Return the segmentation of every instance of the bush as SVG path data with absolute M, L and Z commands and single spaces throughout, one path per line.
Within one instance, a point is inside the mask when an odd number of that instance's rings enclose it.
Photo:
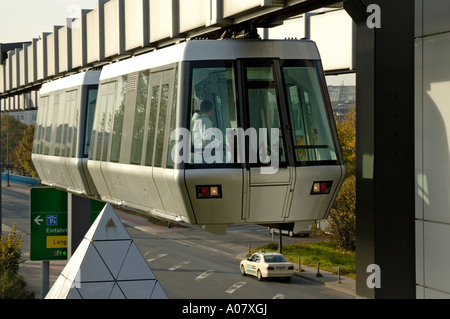
M 332 239 L 335 242 L 338 249 L 355 251 L 356 247 L 356 217 L 355 213 L 356 197 L 356 180 L 355 176 L 348 176 L 344 182 L 338 195 L 328 218 L 330 223 L 328 231 L 331 233 Z
M 4 270 L 0 270 L 0 299 L 34 299 L 34 293 L 26 291 L 26 284 L 22 277 L 16 274 L 11 271 L 2 269 Z
M 15 223 L 10 231 L 9 235 L 7 237 L 3 235 L 0 238 L 0 269 L 8 270 L 16 274 L 18 273 L 20 263 L 25 262 L 22 258 L 22 234 L 17 234 Z
M 25 289 L 26 284 L 22 277 L 18 275 L 19 267 L 24 260 L 22 257 L 22 233 L 18 234 L 16 230 L 15 223 L 10 231 L 9 236 L 0 236 L 0 299 L 25 299 L 34 298 L 34 293 L 27 292 Z

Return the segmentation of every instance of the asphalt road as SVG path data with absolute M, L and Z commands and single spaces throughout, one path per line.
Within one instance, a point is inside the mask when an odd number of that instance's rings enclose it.
M 29 234 L 29 188 L 25 186 L 21 186 L 16 184 L 10 183 L 14 186 L 9 187 L 5 186 L 7 184 L 3 182 L 2 193 L 2 223 L 11 227 L 15 223 L 17 229 Z
M 225 236 L 211 234 L 198 228 L 170 228 L 154 225 L 141 218 L 121 212 L 117 213 L 170 299 L 347 299 L 353 296 L 298 277 L 293 277 L 289 283 L 283 280 L 268 280 L 260 282 L 253 276 L 241 276 L 239 269 L 239 262 L 248 250 L 249 245 L 253 248 L 261 246 L 271 241 L 272 237 L 265 227 L 254 225 L 229 227 Z M 2 188 L 3 224 L 10 226 L 15 222 L 18 230 L 24 231 L 25 235 L 29 234 L 29 192 L 27 188 L 13 186 Z M 315 239 L 291 238 L 283 236 L 284 243 L 304 241 Z M 23 267 L 31 269 L 32 265 L 27 261 Z M 52 268 L 60 271 L 64 264 L 58 263 L 58 267 Z M 57 273 L 52 275 L 51 282 L 57 277 Z M 37 287 L 39 283 L 33 282 L 31 286 Z M 29 254 L 25 251 L 25 257 Z
M 257 226 L 231 226 L 226 236 L 219 236 L 206 233 L 202 230 L 188 229 L 172 229 L 165 231 L 161 230 L 153 233 L 148 229 L 144 232 L 131 227 L 127 229 L 160 282 L 169 298 L 222 299 L 327 299 L 351 298 L 347 294 L 336 291 L 298 277 L 294 277 L 288 282 L 281 279 L 272 279 L 259 282 L 254 276 L 241 276 L 239 269 L 240 256 L 245 256 L 249 241 L 253 248 L 272 240 L 265 227 Z

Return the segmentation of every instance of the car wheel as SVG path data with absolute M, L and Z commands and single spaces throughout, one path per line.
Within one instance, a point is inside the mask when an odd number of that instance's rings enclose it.
M 262 282 L 263 278 L 262 274 L 260 270 L 258 270 L 257 273 L 257 278 L 260 282 L 261 280 Z
M 240 271 L 241 269 L 241 274 L 242 276 L 246 276 L 245 269 L 245 268 L 242 264 Z

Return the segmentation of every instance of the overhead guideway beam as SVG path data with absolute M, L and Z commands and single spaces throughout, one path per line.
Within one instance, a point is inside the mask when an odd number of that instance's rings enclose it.
M 149 51 L 198 37 L 219 39 L 227 30 L 229 34 L 236 35 L 243 31 L 260 27 L 268 27 L 276 25 L 291 17 L 320 8 L 330 6 L 342 6 L 338 0 L 249 0 L 245 1 L 203 0 L 98 0 L 96 10 L 81 10 L 79 18 L 73 21 L 68 19 L 65 26 L 54 26 L 52 32 L 41 32 L 39 39 L 34 39 L 26 43 L 2 45 L 2 56 L 0 64 L 0 103 L 2 112 L 37 108 L 36 100 L 25 104 L 23 101 L 30 101 L 29 95 L 35 96 L 41 85 L 46 82 L 75 73 L 98 68 L 110 63 Z

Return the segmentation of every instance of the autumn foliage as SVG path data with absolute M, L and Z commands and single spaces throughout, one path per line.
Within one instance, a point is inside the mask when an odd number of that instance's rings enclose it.
M 343 155 L 347 173 L 345 179 L 335 202 L 331 210 L 329 217 L 330 224 L 329 228 L 333 241 L 335 241 L 339 249 L 354 251 L 356 248 L 356 216 L 355 212 L 356 204 L 356 179 L 355 175 L 356 171 L 356 110 L 354 105 L 342 121 L 337 124 L 338 133 L 342 148 Z

